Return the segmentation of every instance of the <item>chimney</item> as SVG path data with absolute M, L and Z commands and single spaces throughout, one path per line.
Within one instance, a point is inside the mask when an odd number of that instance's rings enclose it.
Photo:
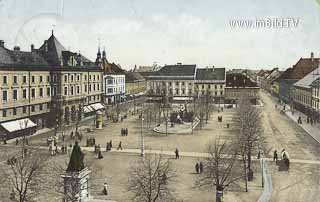
M 14 46 L 14 51 L 20 51 L 20 47 L 18 46 Z
M 34 52 L 34 46 L 35 45 L 31 44 L 31 52 Z
M 0 40 L 0 47 L 4 47 L 4 40 Z
M 314 59 L 314 54 L 315 53 L 311 52 L 311 60 L 313 63 Z

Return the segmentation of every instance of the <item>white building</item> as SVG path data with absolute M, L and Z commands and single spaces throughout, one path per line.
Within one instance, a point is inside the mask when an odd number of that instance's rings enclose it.
M 105 75 L 104 76 L 104 99 L 105 103 L 109 105 L 114 104 L 121 102 L 124 102 L 125 98 L 125 75 L 123 74 L 107 74 Z

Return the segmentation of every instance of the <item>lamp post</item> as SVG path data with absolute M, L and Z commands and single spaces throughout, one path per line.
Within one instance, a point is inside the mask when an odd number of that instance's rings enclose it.
M 141 114 L 141 138 L 140 136 L 141 142 L 141 146 L 140 144 L 141 150 L 141 155 L 140 153 L 141 157 L 144 157 L 145 152 L 144 149 L 144 143 L 143 128 L 143 123 L 144 119 L 142 111 Z

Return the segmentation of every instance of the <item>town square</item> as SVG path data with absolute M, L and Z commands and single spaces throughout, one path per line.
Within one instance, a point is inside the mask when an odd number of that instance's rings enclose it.
M 309 34 L 310 25 L 319 28 L 319 20 L 311 21 L 311 16 L 320 19 L 319 1 L 303 2 L 294 2 L 291 6 L 273 1 L 264 4 L 249 0 L 245 0 L 244 5 L 218 2 L 142 2 L 135 1 L 117 2 L 113 0 L 108 1 L 50 2 L 44 1 L 36 5 L 28 5 L 30 0 L 23 0 L 23 4 L 0 0 L 0 16 L 7 21 L 0 22 L 0 202 L 57 202 L 267 202 L 320 202 L 320 64 L 317 35 Z M 268 27 L 266 21 L 276 14 L 280 16 L 272 18 L 276 23 L 290 19 L 291 26 Z M 250 8 L 242 19 L 238 13 L 244 6 Z M 299 15 L 288 17 L 300 7 L 303 11 Z M 212 27 L 214 23 L 220 26 L 218 31 Z M 267 15 L 260 14 L 265 8 Z

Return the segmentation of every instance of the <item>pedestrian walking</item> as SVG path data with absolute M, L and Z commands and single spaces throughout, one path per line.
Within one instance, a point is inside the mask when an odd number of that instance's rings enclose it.
M 278 161 L 278 157 L 277 150 L 274 150 L 273 161 Z
M 103 191 L 104 196 L 105 195 L 108 195 L 108 185 L 106 181 L 104 184 Z
M 122 146 L 122 142 L 120 140 L 117 150 L 121 149 L 122 150 L 123 150 Z
M 107 142 L 106 145 L 106 152 L 109 151 L 109 142 Z
M 204 172 L 203 171 L 204 167 L 202 162 L 200 160 L 199 166 L 199 170 L 200 174 Z
M 177 159 L 179 159 L 179 152 L 178 148 L 176 148 L 175 153 L 176 160 Z
M 196 173 L 199 174 L 199 163 L 197 162 L 195 166 Z
M 99 151 L 98 154 L 98 159 L 103 159 L 103 156 L 101 151 Z
M 126 136 L 128 136 L 128 128 L 126 128 Z
M 16 140 L 16 145 L 20 144 L 19 143 L 19 140 L 17 138 Z
M 112 149 L 112 140 L 110 140 L 110 149 Z

